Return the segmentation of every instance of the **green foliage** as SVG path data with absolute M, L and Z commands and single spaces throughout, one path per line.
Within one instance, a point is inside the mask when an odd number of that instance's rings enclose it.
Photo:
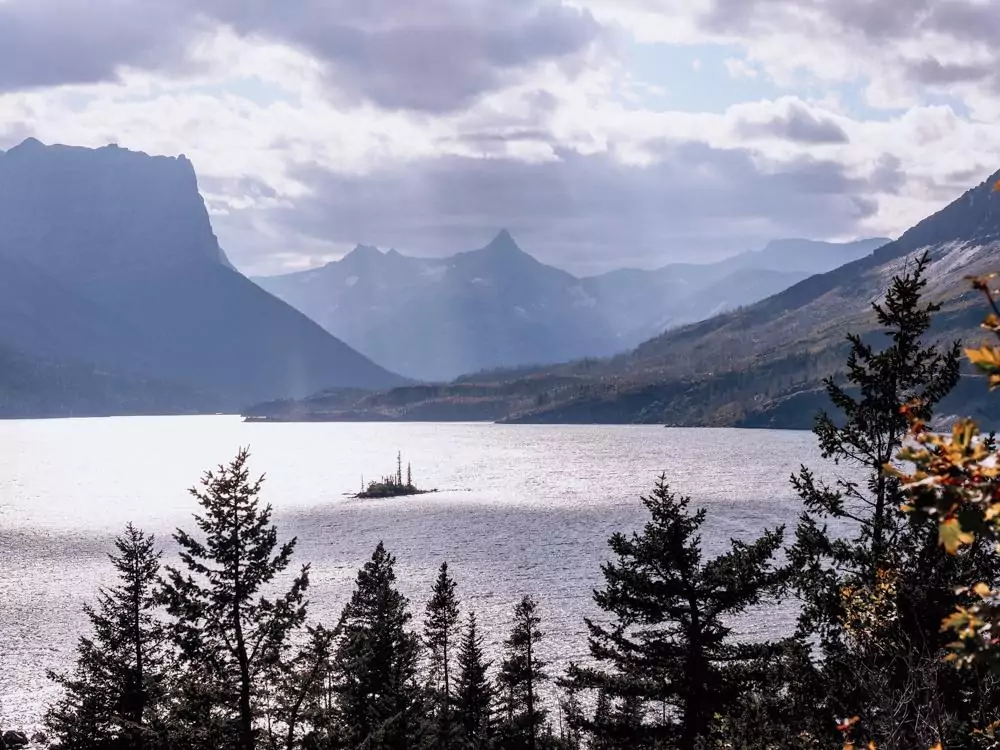
M 486 750 L 493 735 L 493 712 L 495 697 L 495 690 L 488 677 L 488 671 L 491 663 L 484 659 L 483 638 L 479 632 L 475 614 L 470 612 L 462 637 L 458 654 L 458 669 L 455 692 L 455 716 L 460 727 L 462 746 L 470 750 Z
M 432 724 L 430 741 L 427 747 L 443 750 L 454 747 L 455 724 L 453 719 L 454 709 L 451 666 L 453 662 L 459 623 L 459 606 L 456 594 L 456 582 L 450 577 L 446 561 L 441 566 L 431 597 L 427 604 L 424 625 L 424 642 L 428 658 L 428 714 Z
M 154 539 L 129 524 L 115 542 L 117 553 L 109 556 L 118 577 L 118 585 L 99 591 L 96 607 L 85 606 L 84 610 L 91 624 L 92 636 L 79 639 L 76 673 L 68 676 L 49 673 L 50 678 L 64 688 L 64 696 L 48 712 L 46 721 L 57 747 L 63 750 L 130 750 L 157 747 L 161 737 L 164 699 L 164 634 L 162 625 L 155 617 L 154 593 L 159 570 L 160 552 L 155 549 Z
M 930 419 L 935 406 L 951 391 L 959 377 L 958 344 L 944 349 L 922 343 L 937 306 L 921 301 L 929 260 L 926 254 L 892 283 L 883 304 L 873 306 L 889 344 L 879 351 L 852 334 L 845 387 L 828 380 L 827 391 L 840 416 L 819 415 L 815 429 L 824 457 L 866 472 L 864 484 L 841 478 L 831 487 L 804 467 L 791 479 L 805 506 L 789 556 L 795 589 L 803 603 L 799 624 L 800 638 L 818 640 L 820 658 L 817 675 L 827 696 L 818 709 L 825 714 L 824 724 L 832 730 L 838 717 L 856 715 L 860 718 L 852 730 L 856 740 L 874 740 L 880 748 L 928 747 L 935 742 L 956 743 L 967 737 L 983 706 L 1000 698 L 993 685 L 980 680 L 965 688 L 943 660 L 946 641 L 939 624 L 955 603 L 955 589 L 967 578 L 969 565 L 992 577 L 1000 572 L 995 563 L 973 550 L 961 559 L 950 558 L 938 547 L 936 525 L 903 510 L 905 498 L 898 476 L 890 466 L 908 431 L 908 412 L 924 420 Z
M 540 736 L 548 711 L 543 707 L 539 692 L 540 688 L 550 679 L 545 670 L 546 662 L 541 659 L 538 650 L 543 636 L 537 602 L 526 594 L 514 608 L 513 625 L 509 636 L 504 643 L 504 655 L 498 679 L 501 690 L 501 717 L 499 730 L 502 747 L 517 750 L 521 748 L 532 750 L 540 746 Z
M 690 499 L 673 493 L 662 475 L 649 496 L 641 498 L 651 517 L 640 535 L 613 534 L 608 543 L 616 559 L 603 564 L 605 587 L 594 594 L 596 604 L 615 619 L 608 625 L 587 618 L 590 654 L 596 666 L 571 665 L 566 683 L 578 690 L 596 691 L 602 709 L 592 722 L 584 722 L 585 729 L 614 743 L 606 746 L 695 748 L 710 736 L 716 716 L 725 714 L 744 690 L 752 686 L 752 665 L 768 658 L 768 646 L 736 643 L 732 637 L 728 618 L 759 602 L 764 594 L 780 582 L 772 559 L 782 540 L 782 530 L 768 531 L 752 544 L 734 541 L 728 554 L 704 562 L 698 532 L 705 519 L 705 510 L 689 511 Z
M 368 747 L 384 750 L 407 750 L 419 741 L 422 711 L 421 692 L 417 683 L 418 637 L 406 629 L 412 617 L 408 610 L 408 601 L 396 588 L 395 559 L 380 542 L 369 561 L 359 571 L 351 600 L 344 608 L 338 628 L 339 634 L 332 662 L 333 691 L 336 697 L 335 716 L 339 741 L 345 748 Z
M 190 490 L 203 509 L 194 519 L 205 540 L 200 540 L 180 529 L 175 535 L 185 571 L 167 566 L 161 597 L 174 620 L 170 630 L 191 689 L 202 696 L 213 725 L 218 723 L 217 713 L 223 709 L 222 725 L 240 750 L 256 748 L 259 732 L 255 722 L 261 711 L 258 689 L 283 652 L 291 635 L 303 624 L 306 612 L 304 596 L 308 583 L 308 566 L 304 566 L 285 593 L 274 599 L 261 595 L 290 564 L 296 540 L 279 545 L 276 528 L 271 523 L 271 505 L 261 506 L 259 499 L 263 478 L 251 481 L 247 467 L 248 451 L 242 448 L 230 464 L 204 475 L 200 488 Z

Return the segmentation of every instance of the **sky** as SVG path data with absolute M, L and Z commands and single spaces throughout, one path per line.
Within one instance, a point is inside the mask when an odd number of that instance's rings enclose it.
M 502 227 L 510 230 L 524 249 L 544 261 L 582 275 L 624 266 L 655 267 L 678 261 L 710 261 L 789 236 L 834 240 L 897 235 L 1000 169 L 1000 0 L 0 0 L 0 150 L 33 136 L 45 142 L 90 146 L 112 143 L 153 154 L 184 155 L 193 160 L 219 241 L 236 266 L 250 274 L 284 273 L 333 261 L 361 242 L 417 255 L 445 255 L 485 245 Z

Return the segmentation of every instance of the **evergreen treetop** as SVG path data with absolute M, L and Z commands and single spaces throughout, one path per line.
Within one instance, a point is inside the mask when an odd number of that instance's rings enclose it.
M 260 595 L 290 565 L 296 539 L 278 545 L 277 529 L 271 524 L 272 506 L 260 504 L 263 477 L 251 481 L 247 464 L 250 452 L 242 448 L 231 462 L 203 475 L 200 488 L 190 490 L 203 510 L 194 516 L 202 540 L 180 529 L 173 535 L 181 549 L 180 557 L 184 570 L 167 566 L 162 598 L 174 619 L 171 632 L 185 663 L 217 690 L 220 702 L 232 709 L 238 748 L 252 750 L 257 744 L 255 693 L 259 677 L 276 662 L 292 633 L 303 624 L 306 612 L 305 592 L 308 586 L 308 565 L 303 567 L 284 594 L 274 599 Z
M 604 588 L 593 593 L 596 604 L 614 618 L 610 625 L 587 619 L 590 653 L 597 666 L 570 665 L 566 683 L 578 689 L 596 691 L 606 704 L 617 700 L 620 710 L 616 716 L 607 707 L 600 718 L 602 726 L 592 724 L 586 727 L 628 747 L 668 746 L 691 750 L 710 735 L 715 715 L 722 714 L 747 683 L 749 662 L 766 655 L 767 647 L 734 642 L 728 618 L 757 603 L 782 580 L 772 560 L 781 543 L 783 530 L 767 531 L 753 543 L 733 541 L 729 552 L 704 562 L 698 532 L 705 519 L 705 509 L 689 512 L 690 499 L 672 492 L 661 474 L 651 494 L 641 498 L 651 517 L 640 534 L 613 534 L 608 543 L 616 559 L 603 564 Z
M 123 534 L 115 539 L 116 554 L 108 555 L 119 579 L 117 585 L 99 590 L 96 607 L 85 605 L 84 610 L 93 630 L 92 636 L 80 638 L 76 672 L 68 677 L 49 672 L 49 677 L 65 689 L 64 696 L 49 710 L 46 720 L 58 746 L 66 750 L 85 750 L 114 747 L 123 750 L 153 747 L 158 722 L 162 719 L 161 701 L 164 695 L 164 630 L 155 616 L 155 596 L 161 553 L 155 549 L 154 538 L 128 524 Z

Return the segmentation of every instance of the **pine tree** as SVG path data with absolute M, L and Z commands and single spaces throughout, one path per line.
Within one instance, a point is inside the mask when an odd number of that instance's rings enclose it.
M 544 670 L 547 663 L 540 658 L 538 647 L 543 635 L 540 629 L 541 620 L 537 612 L 537 602 L 527 594 L 515 607 L 513 626 L 509 637 L 504 643 L 504 658 L 501 665 L 499 680 L 504 689 L 503 706 L 505 722 L 502 728 L 505 748 L 535 750 L 539 747 L 539 739 L 547 714 L 539 699 L 539 689 L 549 679 Z
M 454 706 L 451 677 L 451 668 L 459 622 L 459 606 L 456 594 L 456 583 L 448 574 L 448 564 L 443 562 L 430 599 L 427 604 L 424 628 L 424 643 L 427 649 L 429 665 L 429 686 L 430 710 L 436 720 L 429 746 L 435 748 L 452 748 Z
M 194 517 L 204 542 L 180 529 L 174 536 L 181 550 L 180 557 L 186 572 L 167 566 L 162 598 L 173 618 L 172 635 L 193 680 L 193 689 L 214 691 L 215 707 L 211 695 L 202 696 L 210 713 L 225 709 L 233 719 L 232 733 L 240 750 L 252 750 L 257 744 L 255 691 L 284 650 L 291 635 L 304 623 L 306 608 L 303 595 L 308 586 L 308 566 L 304 566 L 289 588 L 277 600 L 261 596 L 263 590 L 272 588 L 276 578 L 289 567 L 296 539 L 279 546 L 276 528 L 271 524 L 272 506 L 261 506 L 259 497 L 264 477 L 251 481 L 247 467 L 248 451 L 242 448 L 232 462 L 204 475 L 200 488 L 190 490 L 204 511 Z
M 598 606 L 616 619 L 610 626 L 587 619 L 590 652 L 596 667 L 569 666 L 566 682 L 578 689 L 597 691 L 607 702 L 616 701 L 618 712 L 605 708 L 601 723 L 587 728 L 606 743 L 598 746 L 640 748 L 665 746 L 682 750 L 691 750 L 710 735 L 715 715 L 722 714 L 746 685 L 745 670 L 768 652 L 767 646 L 734 643 L 728 618 L 755 604 L 780 578 L 771 561 L 782 539 L 782 530 L 768 531 L 751 545 L 734 540 L 728 553 L 703 562 L 698 532 L 704 521 L 705 511 L 688 512 L 690 500 L 672 492 L 661 474 L 651 495 L 641 499 L 651 516 L 640 535 L 613 534 L 608 543 L 616 557 L 602 566 L 606 586 L 593 595 Z
M 814 430 L 825 458 L 867 474 L 864 483 L 842 478 L 830 487 L 804 467 L 791 479 L 805 506 L 789 556 L 795 587 L 803 603 L 799 624 L 800 637 L 820 641 L 820 675 L 826 696 L 825 723 L 832 728 L 836 716 L 860 715 L 855 739 L 875 739 L 880 748 L 928 746 L 962 736 L 982 705 L 997 701 L 996 685 L 979 678 L 972 690 L 962 686 L 957 673 L 942 661 L 948 636 L 940 634 L 940 623 L 956 603 L 955 589 L 966 580 L 996 580 L 1000 570 L 982 545 L 974 545 L 963 555 L 949 558 L 939 547 L 935 522 L 902 510 L 905 499 L 898 477 L 888 468 L 908 431 L 907 407 L 926 421 L 959 379 L 959 345 L 943 348 L 923 343 L 938 305 L 922 302 L 929 259 L 926 254 L 893 281 L 882 304 L 873 305 L 876 316 L 889 341 L 880 352 L 859 336 L 850 334 L 845 385 L 828 378 L 825 389 L 839 417 L 819 414 Z
M 155 747 L 162 739 L 162 726 L 158 726 L 163 689 L 164 635 L 162 625 L 154 618 L 156 585 L 159 571 L 160 552 L 155 550 L 154 538 L 129 524 L 115 542 L 117 554 L 108 555 L 120 581 L 116 586 L 99 590 L 96 608 L 86 605 L 84 609 L 93 630 L 93 636 L 80 638 L 76 671 L 71 677 L 48 673 L 65 691 L 64 696 L 48 711 L 47 722 L 57 746 L 65 750 L 99 750 L 103 748 L 130 750 Z
M 355 589 L 341 616 L 338 641 L 332 662 L 338 731 L 342 743 L 348 748 L 369 747 L 384 750 L 407 750 L 418 742 L 418 717 L 422 709 L 417 681 L 418 637 L 406 629 L 412 617 L 408 610 L 408 600 L 396 589 L 395 560 L 380 541 L 371 558 L 358 573 Z
M 414 485 L 413 486 L 412 473 L 412 466 L 408 461 L 407 468 L 407 487 L 412 489 Z
M 269 743 L 272 748 L 291 750 L 297 748 L 327 748 L 332 746 L 334 738 L 333 694 L 331 689 L 332 655 L 336 633 L 321 626 L 307 627 L 308 639 L 292 658 L 275 664 L 279 674 L 274 680 L 277 687 L 277 698 L 273 713 L 275 719 L 267 724 L 279 727 L 280 735 L 273 732 Z
M 488 747 L 492 732 L 492 722 L 494 691 L 488 677 L 488 671 L 491 663 L 484 659 L 483 638 L 479 633 L 475 613 L 470 613 L 462 637 L 458 655 L 458 670 L 455 693 L 456 719 L 460 726 L 463 747 L 473 750 L 484 750 Z

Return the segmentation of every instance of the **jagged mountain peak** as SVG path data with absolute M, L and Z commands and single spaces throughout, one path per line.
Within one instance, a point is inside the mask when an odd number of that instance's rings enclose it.
M 379 248 L 370 245 L 358 244 L 355 248 L 345 255 L 341 260 L 344 261 L 351 261 L 366 260 L 382 258 L 383 254 Z
M 525 254 L 516 242 L 510 232 L 506 229 L 502 229 L 489 244 L 482 248 L 485 251 L 496 253 L 510 253 Z

